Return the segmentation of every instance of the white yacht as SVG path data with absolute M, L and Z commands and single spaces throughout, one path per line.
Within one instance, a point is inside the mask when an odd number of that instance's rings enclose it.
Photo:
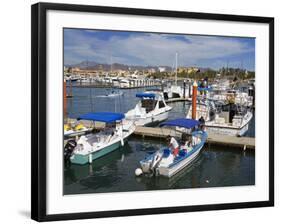
M 196 119 L 204 118 L 206 130 L 209 133 L 224 135 L 237 136 L 241 136 L 245 135 L 248 130 L 249 126 L 249 122 L 250 122 L 253 116 L 252 112 L 251 112 L 244 107 L 239 106 L 239 105 L 234 103 L 230 103 L 225 105 L 217 106 L 214 109 L 214 105 L 210 100 L 210 103 L 198 103 L 196 106 Z M 191 118 L 192 111 L 192 107 L 190 106 L 186 117 Z
M 160 122 L 166 120 L 168 117 L 169 111 L 172 110 L 172 107 L 168 106 L 163 98 L 163 96 L 159 94 L 155 93 L 147 92 L 143 92 L 145 93 L 138 93 L 137 92 L 136 97 L 140 98 L 140 100 L 137 104 L 134 109 L 128 111 L 125 115 L 126 119 L 129 120 L 134 120 L 136 125 L 139 126 L 151 125 L 151 124 Z
M 130 86 L 130 80 L 126 79 L 127 78 L 123 78 L 119 80 L 119 87 L 122 88 L 129 88 Z

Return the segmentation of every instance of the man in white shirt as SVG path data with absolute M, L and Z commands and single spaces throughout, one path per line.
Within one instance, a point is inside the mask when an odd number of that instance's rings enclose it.
M 173 155 L 176 156 L 179 152 L 179 145 L 177 141 L 174 137 L 168 136 L 168 138 L 167 138 L 169 142 L 169 146 L 172 150 Z

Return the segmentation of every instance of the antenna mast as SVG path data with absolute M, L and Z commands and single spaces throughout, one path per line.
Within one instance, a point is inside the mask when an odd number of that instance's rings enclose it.
M 177 85 L 177 62 L 178 52 L 176 52 L 176 56 L 175 69 L 176 69 L 175 74 L 175 85 Z

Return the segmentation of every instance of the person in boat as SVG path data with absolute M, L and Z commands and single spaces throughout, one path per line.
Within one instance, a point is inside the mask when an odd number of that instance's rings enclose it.
M 190 135 L 183 133 L 182 136 L 182 143 L 181 150 L 185 150 L 183 151 L 188 152 L 192 147 L 192 140 Z
M 172 150 L 173 155 L 176 156 L 178 155 L 179 151 L 179 145 L 177 141 L 174 137 L 171 137 L 170 134 L 167 138 L 167 139 L 169 143 L 169 148 L 173 149 Z
M 200 122 L 200 124 L 199 128 L 202 130 L 204 130 L 205 125 L 205 121 L 203 117 L 204 116 L 201 116 L 198 121 Z

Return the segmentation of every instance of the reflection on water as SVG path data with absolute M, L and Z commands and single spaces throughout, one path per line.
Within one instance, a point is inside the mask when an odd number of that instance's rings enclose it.
M 198 157 L 193 163 L 171 178 L 161 177 L 135 177 L 134 172 L 139 165 L 139 161 L 145 157 L 147 153 L 151 153 L 164 145 L 164 142 L 160 140 L 153 140 L 137 138 L 131 138 L 128 143 L 122 148 L 104 157 L 94 161 L 92 165 L 87 165 L 81 166 L 72 164 L 65 167 L 64 174 L 65 178 L 64 189 L 65 194 L 95 193 L 118 192 L 151 190 L 196 188 L 205 187 L 213 187 L 232 186 L 251 185 L 255 185 L 255 165 L 254 152 L 239 150 L 241 149 L 226 150 L 219 148 L 210 147 L 206 146 Z

